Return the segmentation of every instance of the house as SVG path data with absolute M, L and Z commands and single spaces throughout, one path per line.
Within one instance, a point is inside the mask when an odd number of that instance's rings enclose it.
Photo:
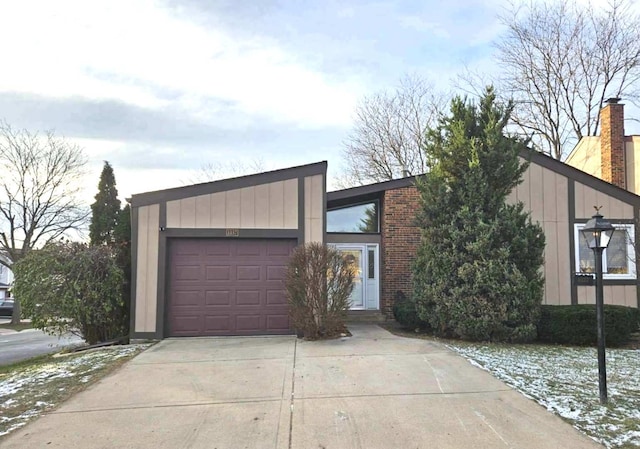
M 586 136 L 581 139 L 568 157 L 565 163 L 622 188 L 637 194 L 640 194 L 640 135 L 625 135 L 624 124 L 624 107 L 619 98 L 611 98 L 605 101 L 605 105 L 600 112 L 600 121 L 601 129 L 600 136 Z
M 13 274 L 11 269 L 4 265 L 0 264 L 0 299 L 3 299 L 9 296 L 9 291 L 12 286 L 13 280 Z M 8 259 L 0 255 L 0 259 L 1 259 L 8 263 Z
M 411 266 L 421 233 L 413 224 L 419 197 L 411 177 L 326 193 L 326 161 L 313 164 L 202 184 L 134 195 L 132 199 L 132 339 L 179 336 L 280 334 L 289 332 L 287 305 L 282 283 L 289 253 L 296 245 L 314 241 L 333 244 L 356 259 L 361 267 L 351 299 L 353 310 L 374 310 L 390 316 L 395 299 L 411 293 Z M 593 271 L 593 256 L 578 231 L 594 213 L 594 206 L 619 229 L 605 254 L 607 273 L 604 277 L 605 302 L 635 307 L 640 304 L 636 265 L 634 217 L 640 212 L 640 197 L 582 171 L 539 153 L 521 155 L 531 161 L 522 183 L 509 195 L 509 201 L 521 201 L 543 227 L 546 235 L 544 304 L 575 304 L 595 302 L 594 288 L 577 284 L 573 273 Z

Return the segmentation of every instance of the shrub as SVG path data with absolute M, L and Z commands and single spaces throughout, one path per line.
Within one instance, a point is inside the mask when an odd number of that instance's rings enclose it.
M 546 305 L 542 306 L 540 319 L 537 327 L 538 333 L 538 340 L 543 342 L 574 345 L 597 345 L 596 305 L 579 305 L 556 306 Z M 604 305 L 605 339 L 607 346 L 620 346 L 628 341 L 632 333 L 637 331 L 640 324 L 640 310 L 629 307 L 609 305 Z
M 345 329 L 344 323 L 349 305 L 349 298 L 353 288 L 354 268 L 341 254 L 337 249 L 318 243 L 309 243 L 295 249 L 290 260 L 287 271 L 285 284 L 289 305 L 290 315 L 294 328 L 307 339 L 329 338 L 337 335 Z
M 68 332 L 81 336 L 89 345 L 123 336 L 126 331 L 124 320 L 122 293 L 123 273 L 117 265 L 113 249 L 106 246 L 89 246 L 79 243 L 55 243 L 31 252 L 23 259 L 14 265 L 15 281 L 15 296 L 21 298 L 24 312 L 32 321 L 33 326 L 59 336 Z
M 429 329 L 429 324 L 418 317 L 415 302 L 407 298 L 402 298 L 395 301 L 393 307 L 393 314 L 396 321 L 403 327 L 410 330 L 422 329 L 425 330 Z

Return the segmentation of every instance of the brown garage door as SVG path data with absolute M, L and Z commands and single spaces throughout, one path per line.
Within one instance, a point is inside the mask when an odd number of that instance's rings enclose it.
M 290 253 L 296 244 L 296 240 L 266 239 L 176 239 L 169 241 L 169 278 L 168 317 L 169 335 L 174 336 L 253 335 L 289 333 L 288 307 L 283 282 Z

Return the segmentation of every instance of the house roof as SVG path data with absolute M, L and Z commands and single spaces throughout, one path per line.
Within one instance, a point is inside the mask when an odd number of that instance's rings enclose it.
M 138 207 L 157 203 L 165 201 L 169 201 L 220 192 L 285 180 L 300 177 L 310 176 L 320 174 L 326 174 L 327 166 L 327 161 L 321 161 L 316 163 L 298 166 L 255 174 L 216 181 L 162 190 L 143 193 L 132 195 L 131 200 L 132 207 Z
M 521 157 L 531 162 L 593 188 L 606 194 L 629 204 L 640 206 L 640 196 L 602 180 L 598 178 L 537 151 L 528 150 L 521 153 Z M 415 184 L 416 176 L 376 183 L 327 193 L 327 201 L 332 203 L 336 206 L 379 196 L 383 191 L 411 186 Z

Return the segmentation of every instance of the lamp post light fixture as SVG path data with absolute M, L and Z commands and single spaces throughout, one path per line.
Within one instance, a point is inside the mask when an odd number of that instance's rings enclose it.
M 607 398 L 606 369 L 605 350 L 604 314 L 603 301 L 603 277 L 602 258 L 603 252 L 607 247 L 615 229 L 610 222 L 606 221 L 599 212 L 599 208 L 596 208 L 596 213 L 585 225 L 581 231 L 589 246 L 594 252 L 595 259 L 596 281 L 595 285 L 596 289 L 596 307 L 597 329 L 598 361 L 599 387 L 600 404 L 607 404 Z

